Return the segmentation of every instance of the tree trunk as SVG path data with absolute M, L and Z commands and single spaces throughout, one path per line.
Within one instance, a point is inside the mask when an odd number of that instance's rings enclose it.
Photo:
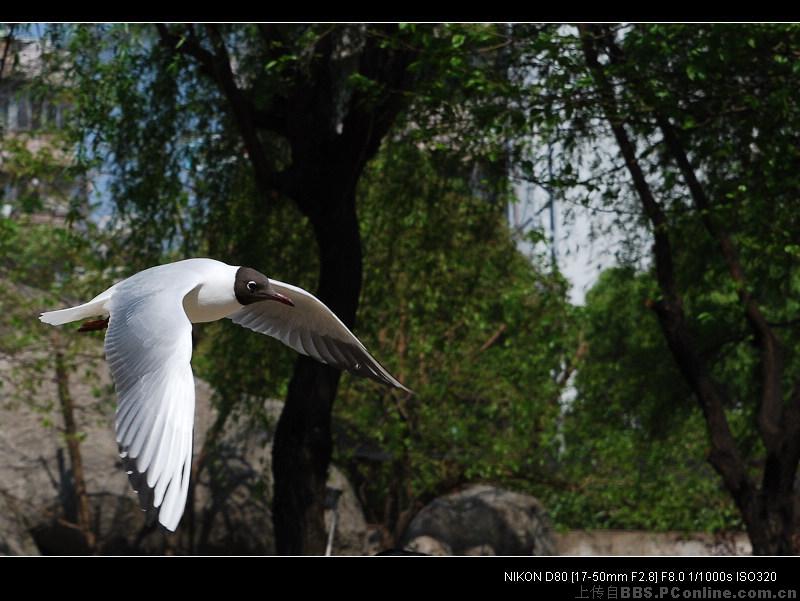
M 795 553 L 793 537 L 794 520 L 792 507 L 794 500 L 794 494 L 790 491 L 775 495 L 765 492 L 759 498 L 746 525 L 749 538 L 751 542 L 753 555 L 791 555 Z
M 795 442 L 791 442 L 777 453 L 767 453 L 762 484 L 757 494 L 746 495 L 736 500 L 744 519 L 753 550 L 753 555 L 790 555 L 795 553 L 794 534 L 795 525 L 794 512 L 795 495 L 794 490 L 794 481 L 797 461 L 793 459 Z
M 89 500 L 84 476 L 78 431 L 74 417 L 74 405 L 69 388 L 68 373 L 64 361 L 63 353 L 59 349 L 56 353 L 55 365 L 58 395 L 64 422 L 64 434 L 70 458 L 74 488 L 75 500 L 77 511 L 77 524 L 84 537 L 88 549 L 90 553 L 94 551 L 95 543 L 95 537 L 91 527 Z
M 397 24 L 377 24 L 369 35 L 358 29 L 343 34 L 338 27 L 319 36 L 308 72 L 262 108 L 248 89 L 239 87 L 223 31 L 215 24 L 204 28 L 214 52 L 200 42 L 200 31 L 190 24 L 180 30 L 161 24 L 155 25 L 164 48 L 193 58 L 200 70 L 216 83 L 238 128 L 254 171 L 254 180 L 267 208 L 277 193 L 292 199 L 312 223 L 320 257 L 320 272 L 317 296 L 347 325 L 353 327 L 361 287 L 362 265 L 360 238 L 355 209 L 355 187 L 367 162 L 373 157 L 399 112 L 409 103 L 409 91 L 418 76 L 407 71 L 419 52 L 412 46 L 384 44 L 399 32 Z M 323 553 L 325 542 L 323 507 L 327 469 L 331 455 L 331 410 L 340 375 L 339 371 L 302 356 L 296 362 L 285 407 L 278 422 L 273 449 L 274 498 L 273 507 L 277 553 L 284 554 Z M 291 165 L 276 173 L 273 160 L 257 134 L 259 129 L 288 140 L 291 150 Z M 280 57 L 288 29 L 264 25 L 257 30 L 268 48 L 264 62 Z M 352 69 L 384 90 L 379 97 L 354 88 L 348 81 Z M 340 43 L 345 46 L 349 43 L 356 54 L 345 62 L 336 54 Z M 352 43 L 363 36 L 363 45 Z
M 301 355 L 296 362 L 285 406 L 278 422 L 273 448 L 274 499 L 273 506 L 277 554 L 323 554 L 326 540 L 323 507 L 328 468 L 332 452 L 331 426 L 332 406 L 340 376 L 340 371 Z M 361 288 L 362 272 L 361 244 L 354 203 L 354 192 L 349 192 L 349 199 L 331 206 L 332 210 L 310 215 L 319 249 L 320 269 L 318 295 L 348 327 L 353 327 Z

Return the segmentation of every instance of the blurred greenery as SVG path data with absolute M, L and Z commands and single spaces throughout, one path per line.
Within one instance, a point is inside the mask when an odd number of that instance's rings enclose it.
M 0 279 L 0 348 L 8 369 L 0 371 L 0 381 L 4 386 L 2 404 L 7 407 L 22 403 L 38 412 L 44 426 L 64 435 L 55 425 L 53 412 L 59 410 L 57 400 L 42 393 L 43 383 L 55 379 L 55 355 L 63 352 L 66 369 L 95 386 L 100 411 L 86 419 L 96 418 L 110 397 L 96 378 L 96 367 L 102 359 L 102 344 L 98 338 L 65 336 L 59 330 L 44 328 L 35 317 L 42 311 L 65 302 L 74 302 L 92 296 L 115 275 L 108 273 L 103 248 L 109 235 L 86 217 L 92 209 L 86 202 L 89 183 L 85 173 L 75 161 L 72 141 L 66 131 L 42 114 L 32 128 L 10 130 L 6 120 L 8 103 L 21 100 L 44 110 L 43 99 L 52 107 L 69 103 L 72 89 L 51 76 L 57 69 L 58 57 L 46 52 L 41 55 L 41 68 L 36 77 L 14 77 L 13 71 L 0 79 L 6 92 L 2 115 L 0 146 L 0 207 Z M 15 32 L 24 39 L 26 28 L 18 25 Z M 9 63 L 15 53 L 8 52 Z
M 374 520 L 392 522 L 392 513 L 413 509 L 460 484 L 472 481 L 491 481 L 524 487 L 547 474 L 548 448 L 561 390 L 557 377 L 572 350 L 571 309 L 567 301 L 567 284 L 560 275 L 540 270 L 516 250 L 506 224 L 504 199 L 495 204 L 471 190 L 468 179 L 450 162 L 403 142 L 386 145 L 361 184 L 360 209 L 365 255 L 365 283 L 357 332 L 395 374 L 415 390 L 413 397 L 376 389 L 364 380 L 349 378 L 344 382 L 334 411 L 347 437 L 357 445 L 337 448 L 342 461 L 349 461 L 363 490 Z M 391 459 L 378 463 L 357 455 L 366 440 Z
M 708 445 L 705 423 L 690 390 L 673 361 L 652 311 L 644 305 L 658 290 L 651 276 L 622 267 L 606 270 L 589 293 L 579 318 L 588 350 L 574 379 L 575 397 L 566 404 L 562 434 L 561 477 L 569 486 L 569 493 L 550 493 L 548 507 L 558 523 L 574 527 L 631 528 L 654 530 L 730 530 L 742 527 L 738 513 L 712 468 L 705 462 Z
M 613 464 L 605 449 L 633 447 L 639 460 L 619 470 L 641 482 L 634 485 L 636 512 L 620 514 L 583 496 L 586 510 L 611 524 L 623 524 L 646 505 L 650 524 L 663 524 L 660 507 L 679 523 L 701 522 L 710 528 L 736 523 L 730 502 L 722 503 L 713 476 L 699 466 L 700 458 L 722 454 L 720 447 L 704 449 L 696 407 L 692 407 L 684 371 L 677 371 L 675 358 L 703 371 L 723 402 L 721 418 L 705 426 L 719 434 L 730 429 L 737 458 L 714 464 L 716 470 L 728 469 L 729 485 L 751 535 L 763 535 L 756 553 L 786 552 L 792 548 L 797 452 L 775 438 L 796 439 L 794 412 L 800 399 L 797 315 L 798 260 L 792 252 L 799 228 L 796 198 L 800 107 L 790 92 L 800 83 L 797 53 L 800 31 L 797 25 L 681 25 L 641 24 L 580 27 L 520 28 L 524 39 L 513 78 L 532 94 L 518 109 L 537 135 L 515 149 L 522 158 L 520 176 L 554 190 L 563 202 L 609 218 L 596 220 L 595 234 L 616 237 L 616 260 L 626 269 L 604 275 L 587 299 L 584 328 L 589 351 L 576 379 L 574 413 L 600 426 L 604 420 L 623 420 L 624 431 L 595 439 L 605 468 Z M 645 307 L 668 306 L 681 312 L 681 343 L 668 350 L 662 328 Z M 756 307 L 778 348 L 777 371 L 764 372 L 771 358 L 763 335 L 745 315 L 745 302 Z M 687 499 L 719 499 L 684 513 L 668 510 L 667 490 Z M 781 391 L 775 410 L 780 417 L 771 427 L 758 416 L 769 389 Z M 653 264 L 653 233 L 669 238 L 668 258 Z M 653 210 L 646 216 L 647 193 L 661 213 L 660 232 L 653 232 Z M 612 499 L 618 489 L 590 480 L 594 489 Z M 574 456 L 576 461 L 596 459 L 590 448 Z M 769 471 L 781 464 L 781 478 Z M 666 462 L 671 473 L 658 472 Z

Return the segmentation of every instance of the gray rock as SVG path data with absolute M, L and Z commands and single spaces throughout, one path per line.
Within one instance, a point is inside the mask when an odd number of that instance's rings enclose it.
M 610 530 L 573 530 L 556 535 L 557 547 L 560 555 L 614 555 L 681 556 L 687 555 L 698 556 L 715 556 L 748 555 L 752 554 L 752 548 L 746 532 L 722 532 L 716 533 L 690 532 L 661 532 Z
M 403 546 L 405 549 L 433 556 L 442 556 L 453 555 L 452 549 L 446 544 L 436 539 L 426 535 L 416 537 Z
M 534 497 L 485 485 L 474 485 L 464 490 L 436 499 L 420 511 L 411 522 L 401 538 L 401 545 L 405 548 L 435 554 L 449 552 L 455 555 L 551 555 L 556 553 L 552 526 L 541 504 Z
M 213 451 L 204 463 L 203 468 L 193 486 L 193 500 L 187 503 L 187 510 L 176 534 L 179 538 L 178 550 L 197 554 L 220 554 L 257 555 L 274 554 L 274 533 L 270 506 L 272 485 L 271 474 L 271 445 L 273 432 L 243 420 L 229 419 Z M 205 434 L 216 417 L 216 412 L 210 406 L 211 390 L 206 383 L 198 380 L 196 389 L 199 397 L 203 396 L 205 407 L 197 418 L 195 450 L 195 459 L 200 452 L 205 441 Z M 276 424 L 283 403 L 267 400 L 266 407 L 270 425 Z
M 343 473 L 336 467 L 332 465 L 329 472 L 328 487 L 343 491 L 337 505 L 337 523 L 333 541 L 332 555 L 360 555 L 365 553 L 367 542 L 367 526 L 363 511 L 352 486 Z M 333 514 L 333 510 L 325 510 L 325 521 L 326 531 L 330 532 Z
M 4 386 L 0 400 L 0 454 L 0 495 L 15 509 L 16 523 L 25 525 L 26 534 L 33 537 L 37 551 L 44 554 L 77 554 L 86 552 L 85 542 L 75 526 L 74 483 L 66 445 L 61 433 L 63 426 L 53 377 L 42 379 L 37 388 L 24 395 L 24 389 Z M 70 374 L 70 391 L 76 406 L 75 415 L 85 439 L 80 446 L 94 529 L 99 533 L 100 549 L 104 550 L 106 532 L 113 530 L 117 533 L 123 532 L 128 546 L 138 546 L 134 542 L 144 522 L 128 489 L 125 474 L 117 465 L 119 459 L 113 432 L 114 408 L 108 400 L 94 394 L 95 389 L 102 390 L 108 383 L 106 370 L 92 370 L 88 375 L 81 372 Z M 7 524 L 0 524 L 0 538 L 8 536 Z M 121 541 L 118 533 L 114 538 L 113 547 L 119 550 Z M 0 371 L 10 368 L 5 362 L 0 361 Z M 29 555 L 32 551 L 27 545 L 20 550 Z M 124 528 L 116 528 L 121 521 Z
M 0 496 L 0 555 L 4 556 L 11 555 L 38 555 L 39 551 L 26 523 L 23 513 L 14 500 L 4 496 Z
M 185 514 L 176 533 L 170 534 L 155 525 L 148 525 L 119 461 L 114 433 L 115 398 L 110 393 L 108 373 L 104 361 L 88 374 L 72 373 L 70 387 L 83 437 L 81 448 L 93 530 L 97 537 L 96 552 L 103 554 L 274 554 L 274 539 L 271 509 L 271 447 L 273 431 L 230 419 L 192 486 Z M 0 397 L 0 522 L 0 554 L 86 554 L 86 542 L 75 527 L 74 486 L 67 448 L 60 433 L 61 421 L 54 381 L 44 380 L 33 398 L 19 400 L 5 389 Z M 364 517 L 351 486 L 339 471 L 333 468 L 329 485 L 342 489 L 334 550 L 338 554 L 362 554 L 366 536 Z M 206 383 L 196 379 L 195 463 L 217 414 L 211 404 L 212 391 Z M 278 401 L 265 402 L 270 423 L 275 424 L 283 405 Z M 107 391 L 98 398 L 96 390 Z M 0 370 L 7 368 L 0 360 Z

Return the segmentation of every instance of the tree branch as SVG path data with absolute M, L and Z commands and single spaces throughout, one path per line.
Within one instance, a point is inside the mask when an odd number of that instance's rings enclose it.
M 758 421 L 762 437 L 767 447 L 773 449 L 780 445 L 780 433 L 783 402 L 781 387 L 783 372 L 783 357 L 779 342 L 758 303 L 749 290 L 743 267 L 732 239 L 726 229 L 712 218 L 712 205 L 692 166 L 676 128 L 664 114 L 656 108 L 655 98 L 645 81 L 636 86 L 644 98 L 653 108 L 653 113 L 667 148 L 677 164 L 691 195 L 694 204 L 708 233 L 718 244 L 731 277 L 734 281 L 740 301 L 744 308 L 747 320 L 756 337 L 756 342 L 761 349 L 762 373 L 762 391 Z M 624 53 L 614 41 L 612 35 L 605 35 L 604 39 L 616 63 L 624 60 Z
M 199 63 L 200 70 L 209 77 L 214 78 L 213 59 L 212 54 L 203 48 L 196 39 L 196 35 L 192 26 L 187 26 L 187 34 L 183 36 L 171 33 L 165 24 L 157 23 L 155 25 L 159 34 L 162 46 L 173 53 L 180 53 L 193 58 Z
M 75 420 L 75 404 L 70 390 L 68 372 L 63 352 L 59 347 L 55 357 L 55 365 L 57 389 L 64 425 L 65 440 L 68 450 L 74 485 L 74 494 L 77 511 L 78 526 L 83 536 L 89 552 L 94 552 L 95 548 L 96 538 L 91 526 L 91 516 L 89 500 L 84 473 L 82 455 L 80 448 L 79 432 Z
M 567 360 L 563 370 L 556 379 L 556 392 L 552 397 L 549 404 L 554 406 L 557 405 L 562 396 L 564 389 L 568 384 L 570 379 L 577 369 L 589 351 L 589 344 L 581 337 L 578 346 L 573 356 Z
M 484 352 L 492 346 L 497 343 L 507 328 L 507 324 L 501 323 L 500 325 L 489 338 L 480 348 L 478 352 Z
M 273 117 L 265 111 L 257 111 L 251 101 L 236 84 L 227 50 L 222 37 L 216 25 L 206 25 L 206 30 L 215 49 L 214 53 L 207 51 L 199 42 L 193 28 L 189 28 L 185 36 L 179 36 L 170 32 L 164 24 L 156 24 L 163 45 L 173 53 L 178 52 L 195 59 L 201 71 L 213 81 L 228 100 L 227 104 L 237 125 L 253 168 L 258 191 L 267 203 L 272 196 L 272 192 L 278 187 L 278 182 L 272 171 L 263 146 L 257 135 L 257 129 L 270 129 L 279 134 L 284 135 L 286 130 L 284 121 Z
M 708 232 L 718 243 L 730 274 L 736 285 L 738 296 L 744 308 L 746 317 L 756 337 L 756 342 L 761 348 L 762 370 L 762 387 L 761 404 L 758 420 L 763 439 L 768 448 L 779 444 L 780 420 L 782 405 L 781 383 L 783 372 L 783 359 L 779 342 L 764 316 L 758 303 L 748 289 L 746 277 L 736 249 L 730 236 L 724 228 L 712 220 L 712 207 L 688 159 L 687 155 L 673 126 L 664 115 L 656 113 L 656 118 L 670 152 L 677 163 L 690 191 L 694 203 Z
M 726 397 L 724 392 L 713 379 L 699 354 L 686 322 L 682 301 L 676 285 L 666 216 L 654 197 L 636 157 L 635 148 L 624 127 L 624 120 L 619 113 L 612 86 L 598 59 L 598 52 L 595 39 L 603 31 L 594 26 L 580 25 L 579 30 L 586 63 L 598 88 L 603 109 L 630 173 L 645 214 L 653 226 L 657 281 L 664 296 L 664 300 L 648 303 L 657 315 L 669 347 L 679 367 L 695 393 L 705 416 L 712 445 L 709 460 L 721 475 L 736 501 L 744 511 L 756 489 L 744 468 L 743 462 L 728 424 L 724 409 Z

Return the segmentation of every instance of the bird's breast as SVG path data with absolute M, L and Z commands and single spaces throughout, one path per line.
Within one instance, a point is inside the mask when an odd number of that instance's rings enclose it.
M 223 318 L 242 308 L 241 304 L 237 301 L 231 287 L 228 291 L 223 288 L 204 284 L 195 288 L 184 297 L 183 304 L 187 316 L 192 323 L 199 323 L 215 321 Z

